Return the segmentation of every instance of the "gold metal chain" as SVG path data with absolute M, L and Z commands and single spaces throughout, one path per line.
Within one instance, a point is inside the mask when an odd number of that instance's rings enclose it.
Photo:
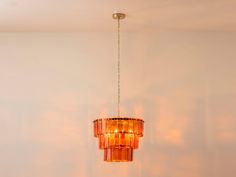
M 117 85 L 118 83 L 117 93 L 118 91 L 117 96 L 117 109 L 118 119 L 120 116 L 120 18 L 118 18 L 118 34 L 117 39 L 118 37 L 117 42 L 118 51 L 117 60 L 117 83 L 118 81 Z

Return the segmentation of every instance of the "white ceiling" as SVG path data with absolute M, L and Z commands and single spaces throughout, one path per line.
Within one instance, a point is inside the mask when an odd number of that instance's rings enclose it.
M 0 0 L 0 32 L 22 31 L 26 32 L 43 31 L 63 32 L 84 31 L 110 31 L 114 29 L 114 22 L 111 18 L 111 14 L 116 10 L 124 12 L 128 14 L 128 18 L 124 21 L 125 25 L 123 27 L 127 30 L 167 30 L 190 31 L 236 31 L 236 0 L 134 0 L 63 0 Z

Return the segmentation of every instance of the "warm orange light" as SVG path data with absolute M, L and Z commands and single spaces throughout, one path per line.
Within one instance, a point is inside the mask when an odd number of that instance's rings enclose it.
M 139 141 L 139 137 L 143 137 L 143 132 L 144 122 L 142 119 L 134 118 L 106 118 L 104 119 L 98 119 L 94 120 L 94 136 L 99 138 L 99 147 L 100 149 L 104 149 L 104 161 L 113 162 L 123 162 L 132 161 L 133 159 L 133 149 L 137 149 L 138 147 Z

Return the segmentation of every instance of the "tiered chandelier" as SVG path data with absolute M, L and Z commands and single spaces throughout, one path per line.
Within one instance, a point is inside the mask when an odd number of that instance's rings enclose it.
M 118 21 L 118 34 L 117 38 L 118 38 L 117 42 L 118 46 L 118 57 L 117 55 L 118 60 L 117 65 L 118 63 L 117 72 L 118 87 L 117 102 L 117 117 L 114 117 L 97 119 L 93 121 L 94 127 L 94 136 L 99 139 L 99 149 L 104 149 L 104 161 L 111 162 L 128 162 L 133 160 L 133 150 L 138 148 L 139 142 L 139 138 L 143 136 L 144 121 L 139 118 L 132 118 L 120 116 L 120 20 L 125 18 L 127 16 L 122 13 L 115 13 L 111 16 Z

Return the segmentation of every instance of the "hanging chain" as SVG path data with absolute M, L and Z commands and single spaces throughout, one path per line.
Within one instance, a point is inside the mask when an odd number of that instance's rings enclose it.
M 117 109 L 118 119 L 120 116 L 120 18 L 118 18 L 118 29 L 117 44 L 118 49 L 117 62 L 117 83 L 118 81 L 117 86 L 118 86 L 117 91 Z

